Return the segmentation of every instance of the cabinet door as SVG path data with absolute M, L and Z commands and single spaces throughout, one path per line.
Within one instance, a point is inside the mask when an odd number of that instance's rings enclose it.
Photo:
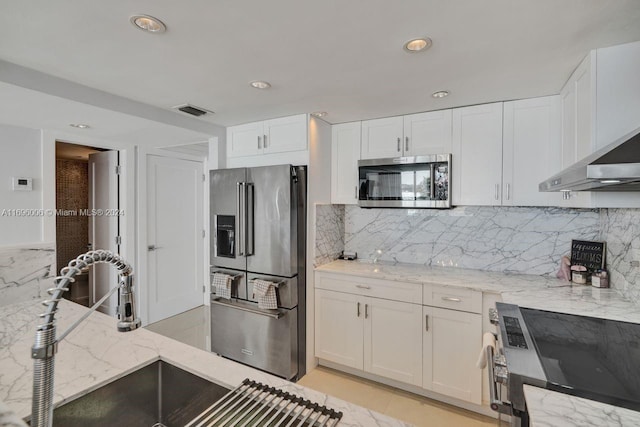
M 294 151 L 307 150 L 307 118 L 306 114 L 299 115 L 269 120 L 265 121 L 264 132 L 264 153 L 274 153 Z
M 571 166 L 581 158 L 585 156 L 591 145 L 591 135 L 587 141 L 578 140 L 578 134 L 584 137 L 589 128 L 585 121 L 589 115 L 589 94 L 587 82 L 590 75 L 591 65 L 591 59 L 589 55 L 576 70 L 560 93 L 561 111 L 561 167 L 551 175 Z M 567 199 L 562 199 L 557 205 L 564 207 L 589 207 L 591 203 L 591 192 L 570 192 Z M 578 111 L 580 115 L 580 132 L 578 132 Z M 578 109 L 578 98 L 582 107 Z M 582 92 L 578 97 L 578 87 Z
M 413 304 L 374 298 L 366 298 L 364 312 L 365 319 L 364 328 L 364 369 L 368 372 L 417 386 L 422 386 L 422 339 L 421 324 L 422 306 Z
M 558 206 L 562 200 L 562 194 L 558 192 L 539 192 L 538 187 L 539 183 L 561 170 L 561 152 L 560 95 L 507 102 L 504 103 L 503 168 L 503 191 L 502 204 L 517 206 Z
M 453 111 L 453 154 L 451 167 L 453 176 L 452 181 L 453 190 L 452 199 L 455 205 L 501 205 L 502 165 L 502 102 L 455 109 Z
M 229 127 L 227 130 L 227 157 L 234 157 L 256 155 L 262 151 L 263 137 L 264 133 L 263 122 L 256 122 L 242 125 Z
M 332 159 L 331 178 L 331 202 L 335 204 L 357 204 L 358 176 L 358 161 L 360 157 L 361 127 L 361 122 L 355 122 L 342 124 L 332 126 L 332 148 L 331 155 Z
M 424 306 L 423 326 L 425 325 L 423 336 L 424 365 L 423 370 L 423 387 L 432 391 L 477 404 L 481 404 L 482 394 L 482 371 L 476 367 L 476 360 L 482 344 L 482 318 L 481 314 L 476 314 Z
M 589 54 L 576 70 L 572 76 L 576 89 L 575 113 L 576 123 L 576 161 L 580 160 L 589 155 L 595 150 L 595 133 L 596 109 L 595 98 L 596 94 L 595 87 L 595 80 L 596 74 L 595 70 L 596 62 L 595 53 Z
M 403 144 L 404 156 L 416 156 L 430 154 L 447 154 L 452 152 L 452 109 L 422 113 L 404 116 L 404 139 Z
M 389 158 L 402 156 L 403 122 L 403 116 L 379 119 L 362 121 L 362 135 L 361 158 L 364 159 Z
M 315 292 L 315 356 L 319 358 L 357 369 L 363 370 L 363 333 L 364 305 L 360 301 L 361 297 L 354 295 L 318 289 Z

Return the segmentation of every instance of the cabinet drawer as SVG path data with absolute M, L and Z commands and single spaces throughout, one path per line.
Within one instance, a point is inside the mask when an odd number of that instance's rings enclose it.
M 420 304 L 422 300 L 422 290 L 423 286 L 421 284 L 391 281 L 354 276 L 328 273 L 322 272 L 315 272 L 315 287 L 319 289 L 333 290 L 334 291 L 386 299 L 390 300 Z
M 482 310 L 482 292 L 470 289 L 432 284 L 424 284 L 423 304 L 425 305 L 481 314 Z

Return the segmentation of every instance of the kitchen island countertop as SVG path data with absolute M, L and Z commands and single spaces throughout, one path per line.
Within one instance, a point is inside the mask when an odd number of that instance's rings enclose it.
M 640 412 L 604 403 L 586 399 L 565 394 L 532 386 L 524 385 L 524 391 L 532 427 L 555 427 L 559 426 L 574 427 L 634 427 L 640 425 Z
M 157 360 L 162 360 L 223 386 L 234 388 L 247 377 L 303 397 L 344 413 L 339 426 L 408 426 L 405 423 L 327 395 L 176 341 L 144 329 L 126 333 L 117 332 L 116 319 L 100 313 L 94 313 L 74 330 L 59 346 L 55 364 L 54 405 L 58 405 L 84 395 L 97 388 Z M 0 399 L 20 418 L 28 417 L 31 412 L 33 365 L 30 353 L 38 320 L 37 314 L 43 310 L 39 300 L 5 306 L 0 309 Z M 62 299 L 57 317 L 59 334 L 84 313 L 87 308 Z

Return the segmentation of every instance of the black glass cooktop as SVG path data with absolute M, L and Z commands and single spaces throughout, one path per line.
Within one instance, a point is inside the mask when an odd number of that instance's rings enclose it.
M 530 309 L 520 308 L 528 329 L 532 337 L 548 381 L 548 388 L 562 392 L 640 411 L 640 325 L 631 323 L 623 322 Z

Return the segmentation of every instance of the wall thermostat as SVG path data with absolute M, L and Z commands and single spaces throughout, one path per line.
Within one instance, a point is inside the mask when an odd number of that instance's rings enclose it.
M 13 186 L 13 191 L 32 191 L 33 178 L 25 177 L 14 177 L 12 178 Z

